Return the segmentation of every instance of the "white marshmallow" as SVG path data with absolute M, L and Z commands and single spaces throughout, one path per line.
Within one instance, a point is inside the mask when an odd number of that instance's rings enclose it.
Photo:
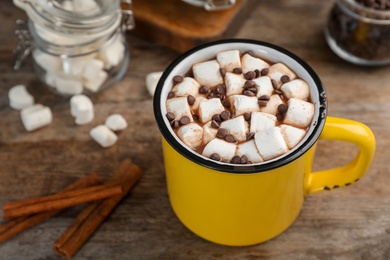
M 242 65 L 243 73 L 246 73 L 250 71 L 254 71 L 257 69 L 260 71 L 265 68 L 268 68 L 269 66 L 270 65 L 266 62 L 259 58 L 254 57 L 249 54 L 244 54 L 241 61 Z
M 309 126 L 313 118 L 314 114 L 314 105 L 311 103 L 298 99 L 294 98 L 290 98 L 288 101 L 288 109 L 284 118 L 283 123 L 287 124 L 301 128 L 305 128 Z
M 197 96 L 195 99 L 195 103 L 191 106 L 193 110 L 198 110 L 199 106 L 202 101 L 204 101 L 209 100 L 203 96 Z
M 50 72 L 46 72 L 45 76 L 45 80 L 44 78 L 46 84 L 51 87 L 55 88 L 56 86 L 56 78 L 58 78 L 54 75 L 56 74 L 54 74 Z
M 232 103 L 235 114 L 235 116 L 239 116 L 244 114 L 245 112 L 252 113 L 250 112 L 260 111 L 260 108 L 258 104 L 258 99 L 255 97 L 251 97 L 243 95 L 235 95 L 231 96 L 230 101 Z
M 263 160 L 258 151 L 256 147 L 254 139 L 240 144 L 237 146 L 236 155 L 237 155 L 241 157 L 244 155 L 248 157 L 249 161 L 253 162 L 251 163 L 256 163 L 263 162 Z
M 118 37 L 114 43 L 104 48 L 99 52 L 98 57 L 100 59 L 104 62 L 104 68 L 108 70 L 109 69 L 116 66 L 123 60 L 125 51 L 125 47 L 123 43 L 122 42 L 120 37 Z
M 251 116 L 250 127 L 250 132 L 252 132 L 256 133 L 263 130 L 275 127 L 277 120 L 276 116 L 267 113 L 259 112 L 253 112 Z
M 227 51 L 219 52 L 217 55 L 217 60 L 221 68 L 223 68 L 230 72 L 234 70 L 233 69 L 237 68 L 241 68 L 240 54 L 238 50 L 229 50 L 231 51 Z
M 75 123 L 78 125 L 82 125 L 90 123 L 93 120 L 94 116 L 94 109 L 93 104 L 89 97 L 86 96 L 82 94 L 77 94 L 79 95 L 74 95 L 70 100 L 71 113 L 74 118 L 75 116 Z
M 86 66 L 90 60 L 94 56 L 89 56 L 87 57 L 82 57 L 66 58 L 62 60 L 62 64 L 64 73 L 69 75 L 81 77 Z
M 96 9 L 99 9 L 99 5 L 93 0 L 73 0 L 74 11 L 79 12 L 92 11 L 96 11 Z
M 257 97 L 260 97 L 264 95 L 271 96 L 273 92 L 274 89 L 273 88 L 270 78 L 266 76 L 263 76 L 252 80 L 257 88 Z
M 223 84 L 223 79 L 221 75 L 219 70 L 220 68 L 219 63 L 215 60 L 211 60 L 209 61 L 203 62 L 195 64 L 192 67 L 195 80 L 201 85 L 204 85 L 208 87 L 213 87 L 219 84 Z
M 200 84 L 194 79 L 190 77 L 184 77 L 182 82 L 179 83 L 175 85 L 172 89 L 177 97 L 191 95 L 195 97 L 197 96 L 199 92 Z
M 240 75 L 228 72 L 225 75 L 226 94 L 227 96 L 239 94 L 242 94 L 243 88 L 244 90 L 244 85 L 246 80 L 242 74 Z
M 52 113 L 49 107 L 44 106 L 40 104 L 37 104 L 23 109 L 21 112 L 21 116 L 22 122 L 24 126 L 27 131 L 32 131 L 42 127 L 48 125 L 52 122 Z
M 238 141 L 245 141 L 246 139 L 246 134 L 248 131 L 248 124 L 245 120 L 243 116 L 239 116 L 221 123 L 220 128 L 224 128 L 224 129 L 228 130 L 229 134 L 233 135 Z
M 180 127 L 178 131 L 177 132 L 178 137 L 189 147 L 192 149 L 194 149 L 202 143 L 203 132 L 203 128 L 198 125 L 199 124 L 193 123 L 191 123 Z
M 206 144 L 216 137 L 216 135 L 218 131 L 218 129 L 211 127 L 211 121 L 207 123 L 203 126 L 203 144 Z
M 92 80 L 102 71 L 103 71 L 104 66 L 104 62 L 100 60 L 96 59 L 92 59 L 88 61 L 87 61 L 84 67 L 83 74 L 82 73 L 83 77 L 84 78 L 88 80 Z
M 101 125 L 94 127 L 90 132 L 90 136 L 101 146 L 104 148 L 111 146 L 116 142 L 118 138 L 113 131 L 109 129 L 106 125 Z
M 73 95 L 82 93 L 83 89 L 83 87 L 80 80 L 74 79 L 73 78 L 57 77 L 55 81 L 56 81 L 56 87 L 57 91 L 63 94 L 69 95 Z
M 268 101 L 266 106 L 265 107 L 261 107 L 261 112 L 268 113 L 274 115 L 278 114 L 278 106 L 281 104 L 283 104 L 283 102 L 279 95 L 274 94 L 276 95 L 270 95 L 270 100 Z
M 274 63 L 269 69 L 269 71 L 268 76 L 272 79 L 276 81 L 279 88 L 282 84 L 281 79 L 281 77 L 285 75 L 289 77 L 291 79 L 289 80 L 294 80 L 296 78 L 296 74 L 291 70 L 285 64 L 281 63 Z
M 84 81 L 84 87 L 88 90 L 89 90 L 93 92 L 97 92 L 101 87 L 104 83 L 108 77 L 108 73 L 107 72 L 102 70 L 103 71 L 99 71 L 92 79 Z
M 308 84 L 304 81 L 300 79 L 296 79 L 286 83 L 281 86 L 281 90 L 287 99 L 291 98 L 295 98 L 307 101 L 310 93 Z
M 26 2 L 22 0 L 13 0 L 13 4 L 19 8 L 25 10 L 27 6 L 28 2 Z
M 193 118 L 191 112 L 191 110 L 186 97 L 180 97 L 176 98 L 168 99 L 166 103 L 167 107 L 167 112 L 170 112 L 174 114 L 175 116 L 175 120 L 180 120 L 183 116 L 187 116 L 190 118 L 191 122 L 193 122 Z
M 24 85 L 16 85 L 9 90 L 8 95 L 10 107 L 17 110 L 20 110 L 33 105 L 34 104 L 34 100 L 33 96 L 29 94 Z
M 146 77 L 146 86 L 147 90 L 152 97 L 154 96 L 155 90 L 157 86 L 158 82 L 161 77 L 163 73 L 163 71 L 157 71 L 159 72 L 155 72 L 149 73 Z
M 279 127 L 274 127 L 259 132 L 255 134 L 255 142 L 257 149 L 264 160 L 269 160 L 277 157 L 287 152 L 288 150 L 286 143 Z
M 234 143 L 229 143 L 223 140 L 216 138 L 215 138 L 208 143 L 203 150 L 202 155 L 209 158 L 213 153 L 217 153 L 221 158 L 221 161 L 228 162 L 235 156 L 236 146 Z
M 213 115 L 222 113 L 225 109 L 222 104 L 220 99 L 218 98 L 213 98 L 211 99 L 202 101 L 199 106 L 199 116 L 202 123 L 204 123 L 210 121 Z
M 33 52 L 33 57 L 35 61 L 41 68 L 47 72 L 58 72 L 62 70 L 62 63 L 60 58 L 46 53 L 36 48 Z
M 128 125 L 127 122 L 123 116 L 119 114 L 111 114 L 105 121 L 105 125 L 109 127 L 111 130 L 116 131 L 120 131 L 126 129 Z
M 294 148 L 302 139 L 305 136 L 306 132 L 305 130 L 284 124 L 279 126 L 284 137 L 284 141 L 285 140 L 288 147 L 290 149 Z

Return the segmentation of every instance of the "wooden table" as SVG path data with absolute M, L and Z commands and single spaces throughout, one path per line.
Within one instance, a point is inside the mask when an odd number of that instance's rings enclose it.
M 153 43 L 129 35 L 128 39 L 131 50 L 131 62 L 125 78 L 113 88 L 92 98 L 97 116 L 91 124 L 77 127 L 69 113 L 69 101 L 53 94 L 37 81 L 30 60 L 17 73 L 12 70 L 11 54 L 16 42 L 14 33 L 16 19 L 25 17 L 24 13 L 12 5 L 11 1 L 2 4 L 0 14 L 1 23 L 0 62 L 0 206 L 5 202 L 54 193 L 90 172 L 95 171 L 107 179 L 125 158 L 129 158 L 143 169 L 144 175 L 129 197 L 123 202 L 77 254 L 73 259 L 390 259 L 390 178 L 389 172 L 390 144 L 390 116 L 390 67 L 368 68 L 357 67 L 341 60 L 330 50 L 325 42 L 322 31 L 332 1 L 280 1 L 262 0 L 238 32 L 237 37 L 258 39 L 275 43 L 292 51 L 307 61 L 318 73 L 327 89 L 329 100 L 329 115 L 357 120 L 366 124 L 373 130 L 377 140 L 377 152 L 372 166 L 366 176 L 355 185 L 338 190 L 308 196 L 297 220 L 289 229 L 275 239 L 259 245 L 246 247 L 227 247 L 208 242 L 194 235 L 181 224 L 172 211 L 166 189 L 160 137 L 153 115 L 151 98 L 145 88 L 145 76 L 150 72 L 162 70 L 176 57 L 177 53 Z M 76 206 L 0 245 L 0 259 L 59 259 L 52 250 L 52 244 L 72 221 L 81 209 Z M 18 112 L 9 107 L 7 95 L 9 89 L 16 84 L 26 84 L 38 102 L 51 107 L 54 119 L 51 125 L 29 134 L 23 127 Z M 128 129 L 120 133 L 118 143 L 107 149 L 102 148 L 90 138 L 89 131 L 93 126 L 103 123 L 106 117 L 114 112 L 122 114 L 130 124 Z M 315 161 L 315 169 L 320 169 L 338 166 L 350 160 L 356 151 L 353 145 L 321 141 Z

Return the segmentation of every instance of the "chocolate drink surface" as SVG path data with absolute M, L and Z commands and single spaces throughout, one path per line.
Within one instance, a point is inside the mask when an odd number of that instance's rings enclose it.
M 256 164 L 276 158 L 290 151 L 303 139 L 313 118 L 314 112 L 314 106 L 310 99 L 310 92 L 308 84 L 297 76 L 289 67 L 282 63 L 271 63 L 256 56 L 250 51 L 243 53 L 237 50 L 229 50 L 217 53 L 214 59 L 193 64 L 191 70 L 185 75 L 176 75 L 173 79 L 173 86 L 166 101 L 167 117 L 178 138 L 187 146 L 198 153 L 213 160 L 236 164 Z

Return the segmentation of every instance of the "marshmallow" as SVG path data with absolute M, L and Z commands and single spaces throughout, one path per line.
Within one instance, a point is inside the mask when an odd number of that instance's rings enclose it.
M 44 106 L 40 104 L 37 104 L 23 109 L 21 112 L 21 116 L 22 122 L 24 126 L 27 131 L 32 131 L 42 127 L 48 125 L 52 122 L 52 113 L 49 107 Z
M 33 96 L 29 94 L 24 85 L 16 85 L 9 90 L 8 94 L 10 107 L 17 110 L 20 110 L 33 105 L 34 104 L 34 100 Z
M 47 72 L 58 72 L 62 70 L 62 63 L 60 58 L 46 53 L 36 48 L 33 52 L 33 56 L 34 60 L 41 68 Z
M 178 131 L 177 132 L 178 137 L 189 147 L 192 149 L 194 149 L 202 143 L 203 132 L 203 128 L 198 125 L 199 124 L 193 123 L 191 123 L 180 127 Z
M 82 75 L 84 79 L 91 80 L 92 80 L 102 71 L 103 71 L 104 66 L 104 62 L 100 60 L 96 59 L 92 59 L 88 61 L 87 61 L 84 67 L 84 70 Z
M 63 94 L 70 95 L 78 94 L 82 93 L 83 89 L 83 88 L 82 84 L 80 80 L 74 78 L 58 77 L 57 77 L 55 81 L 56 83 L 56 87 L 57 91 Z
M 282 84 L 281 79 L 281 77 L 285 75 L 289 77 L 290 80 L 292 80 L 296 78 L 296 74 L 285 65 L 282 63 L 275 63 L 277 64 L 273 64 L 269 69 L 269 71 L 268 76 L 272 79 L 276 81 L 279 88 Z
M 203 126 L 203 144 L 206 144 L 216 137 L 216 135 L 218 131 L 218 129 L 211 127 L 211 121 L 207 123 Z
M 254 132 L 255 133 L 271 128 L 275 127 L 277 120 L 276 116 L 267 113 L 259 112 L 253 112 L 251 116 L 250 127 L 250 132 Z
M 301 128 L 305 128 L 309 126 L 311 122 L 314 115 L 314 105 L 311 103 L 298 99 L 294 98 L 290 98 L 288 101 L 288 109 L 284 118 L 283 123 L 287 124 Z
M 106 125 L 99 125 L 91 130 L 90 132 L 90 136 L 100 145 L 104 148 L 111 146 L 116 142 L 118 138 L 113 131 L 109 129 Z
M 109 69 L 116 66 L 123 60 L 125 51 L 125 47 L 121 40 L 121 37 L 118 37 L 114 43 L 104 48 L 99 52 L 98 57 L 100 59 L 104 62 L 104 68 L 108 70 Z
M 228 130 L 229 134 L 233 135 L 238 141 L 245 141 L 246 139 L 246 134 L 248 131 L 248 124 L 245 120 L 243 116 L 238 116 L 240 117 L 236 117 L 233 119 L 228 120 L 221 123 L 220 128 L 224 128 L 224 129 Z
M 62 65 L 64 73 L 69 75 L 81 77 L 85 68 L 92 56 L 87 56 L 89 57 L 80 57 L 66 58 L 62 60 Z
M 93 0 L 73 0 L 73 3 L 74 11 L 79 12 L 92 11 L 96 11 L 94 10 L 99 9 L 99 5 Z
M 175 85 L 172 89 L 172 91 L 174 91 L 176 96 L 180 97 L 181 96 L 186 96 L 190 95 L 194 96 L 194 97 L 198 95 L 199 91 L 200 85 L 196 80 L 190 77 L 184 77 L 182 82 L 179 83 Z
M 238 94 L 242 94 L 242 93 L 244 86 L 246 80 L 242 74 L 240 75 L 235 74 L 233 73 L 227 72 L 225 75 L 226 95 L 228 96 Z
M 257 88 L 257 97 L 260 97 L 264 95 L 271 96 L 274 90 L 270 78 L 266 76 L 263 76 L 252 80 Z
M 207 101 L 208 99 L 203 96 L 197 96 L 195 99 L 195 103 L 191 106 L 193 110 L 198 110 L 199 106 L 202 101 Z
M 221 75 L 219 70 L 220 68 L 219 63 L 215 60 L 211 60 L 209 61 L 203 62 L 195 64 L 192 68 L 193 70 L 194 77 L 196 80 L 200 85 L 204 85 L 208 87 L 213 87 L 219 84 L 223 84 L 223 79 Z
M 13 4 L 19 8 L 25 10 L 27 6 L 28 2 L 27 2 L 20 0 L 13 0 Z
M 237 155 L 241 157 L 244 155 L 248 157 L 249 161 L 253 162 L 251 163 L 256 163 L 263 162 L 263 160 L 258 151 L 256 147 L 254 139 L 240 144 L 237 146 L 236 155 Z
M 124 119 L 122 115 L 118 114 L 111 114 L 105 121 L 105 125 L 109 127 L 111 130 L 116 131 L 120 131 L 126 129 L 128 125 L 126 120 Z
M 259 58 L 254 57 L 247 53 L 242 56 L 242 60 L 241 61 L 242 65 L 243 73 L 246 73 L 250 71 L 255 71 L 256 69 L 260 71 L 265 68 L 269 68 L 269 64 L 261 59 Z
M 158 82 L 161 77 L 163 73 L 162 71 L 158 71 L 160 72 L 155 72 L 149 73 L 146 77 L 146 86 L 147 90 L 152 97 L 154 96 L 155 90 L 157 86 Z
M 286 143 L 279 127 L 274 127 L 259 132 L 255 134 L 255 142 L 257 149 L 264 160 L 269 160 L 277 157 L 287 152 L 288 150 Z
M 302 139 L 305 136 L 306 132 L 305 130 L 284 124 L 279 126 L 284 137 L 284 141 L 285 140 L 288 147 L 290 149 L 294 148 Z
M 265 107 L 261 107 L 261 112 L 267 113 L 275 115 L 278 114 L 278 107 L 280 104 L 284 104 L 280 96 L 275 94 L 275 95 L 270 96 L 270 100 L 268 101 L 266 106 Z
M 75 123 L 78 125 L 82 125 L 90 123 L 93 120 L 94 116 L 94 111 L 93 104 L 89 97 L 86 96 L 82 94 L 77 94 L 79 95 L 74 95 L 70 100 L 71 113 L 74 118 L 75 116 Z
M 104 83 L 108 77 L 108 73 L 104 71 L 99 71 L 95 76 L 95 77 L 89 80 L 85 81 L 84 82 L 84 87 L 88 90 L 92 91 L 93 92 L 97 92 L 101 87 Z
M 47 85 L 54 88 L 56 87 L 56 78 L 58 78 L 54 74 L 50 72 L 46 72 L 44 80 Z
M 168 99 L 166 103 L 167 103 L 167 112 L 170 112 L 174 114 L 175 115 L 175 119 L 178 120 L 184 116 L 188 116 L 190 118 L 191 122 L 193 122 L 193 118 L 191 112 L 191 110 L 186 97 L 178 97 L 180 98 L 176 98 Z
M 281 90 L 287 99 L 291 98 L 295 98 L 307 101 L 310 93 L 308 84 L 304 81 L 300 79 L 296 79 L 285 83 L 281 86 Z
M 236 145 L 233 143 L 229 143 L 223 140 L 216 138 L 215 138 L 208 143 L 203 150 L 202 155 L 209 158 L 213 153 L 217 153 L 221 158 L 221 161 L 228 162 L 234 157 L 236 149 Z
M 213 98 L 211 99 L 202 101 L 199 106 L 199 114 L 201 122 L 204 123 L 210 121 L 213 115 L 222 113 L 225 109 L 222 104 L 220 99 L 218 98 Z
M 237 68 L 241 68 L 240 54 L 238 50 L 231 50 L 229 51 L 219 52 L 217 55 L 217 60 L 221 68 L 223 68 L 230 72 L 234 70 L 233 69 Z
M 235 95 L 230 98 L 230 100 L 233 105 L 235 116 L 239 116 L 244 114 L 246 112 L 250 113 L 251 112 L 260 111 L 260 108 L 258 104 L 258 99 L 255 97 L 251 97 L 243 95 Z

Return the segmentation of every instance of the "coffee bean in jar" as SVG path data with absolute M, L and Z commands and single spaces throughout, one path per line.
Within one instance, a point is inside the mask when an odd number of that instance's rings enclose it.
M 325 30 L 326 39 L 331 49 L 340 57 L 349 62 L 360 65 L 383 65 L 390 64 L 390 0 L 336 0 L 334 6 L 330 12 Z

